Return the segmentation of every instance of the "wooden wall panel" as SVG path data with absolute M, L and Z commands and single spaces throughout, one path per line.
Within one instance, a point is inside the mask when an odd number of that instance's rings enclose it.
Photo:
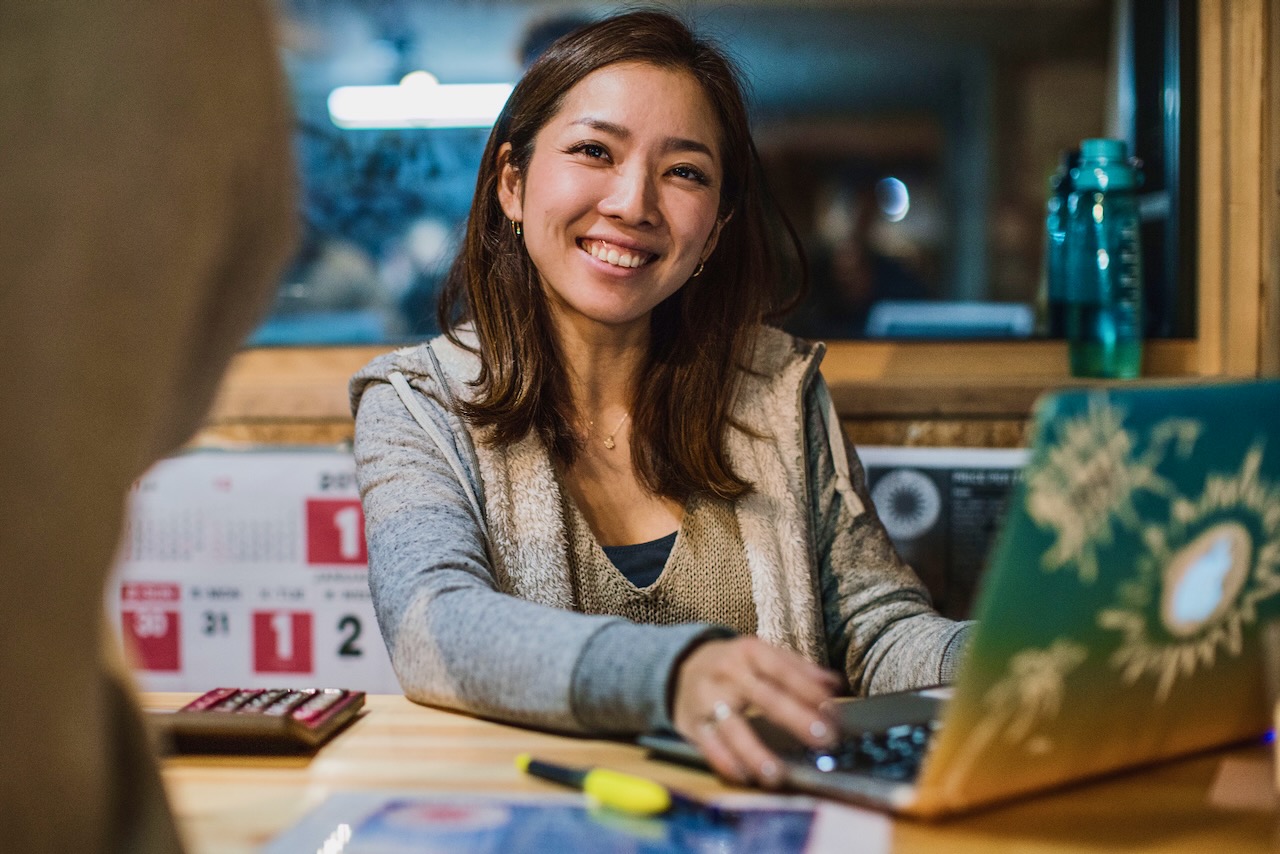
M 1263 132 L 1265 69 L 1269 66 L 1264 51 L 1268 20 L 1265 0 L 1250 2 L 1233 1 L 1227 4 L 1227 47 L 1233 59 L 1224 73 L 1228 87 L 1226 132 L 1229 204 L 1227 211 L 1226 234 L 1231 237 L 1226 266 L 1227 281 L 1241 286 L 1227 290 L 1227 336 L 1224 373 L 1234 376 L 1257 375 L 1261 343 L 1262 303 L 1263 298 L 1262 265 L 1264 250 L 1262 212 L 1266 180 L 1262 174 L 1264 145 Z
M 1260 373 L 1265 376 L 1280 376 L 1280 2 L 1271 1 L 1267 25 L 1267 33 L 1264 41 L 1265 53 L 1269 58 L 1265 88 L 1268 107 L 1264 119 L 1264 133 L 1267 141 L 1266 160 L 1262 173 L 1264 179 L 1263 234 L 1268 237 L 1263 271 L 1266 290 L 1264 297 L 1260 362 Z
M 849 418 L 842 422 L 847 435 L 858 445 L 877 445 L 933 447 L 1017 448 L 1027 445 L 1029 422 L 1026 418 Z M 211 425 L 202 430 L 189 445 L 193 448 L 243 449 L 264 446 L 317 446 L 348 447 L 353 437 L 353 423 L 349 421 L 264 421 Z
M 234 359 L 212 408 L 208 421 L 212 425 L 266 420 L 283 421 L 350 419 L 350 413 L 347 395 L 347 383 L 351 375 L 377 355 L 390 351 L 392 346 L 365 347 L 323 347 L 255 349 L 243 351 Z
M 1269 273 L 1272 239 L 1266 209 L 1270 202 L 1271 177 L 1266 161 L 1270 149 L 1266 137 L 1268 87 L 1273 62 L 1268 56 L 1273 0 L 1200 0 L 1201 173 L 1200 178 L 1199 369 L 1203 375 L 1258 376 L 1271 314 L 1274 310 L 1274 273 Z
M 850 419 L 843 422 L 845 432 L 854 443 L 861 446 L 870 445 L 929 447 L 1001 448 L 1026 447 L 1029 443 L 1030 422 L 1026 419 L 996 418 L 977 418 L 973 419 Z
M 350 418 L 342 420 L 303 420 L 295 421 L 273 420 L 242 422 L 209 425 L 200 431 L 189 445 L 194 448 L 244 449 L 265 445 L 278 446 L 329 446 L 344 447 L 349 446 L 353 438 L 354 423 Z
M 1223 306 L 1225 299 L 1225 254 L 1223 250 L 1224 230 L 1224 188 L 1227 166 L 1224 156 L 1223 124 L 1224 100 L 1223 0 L 1201 0 L 1199 7 L 1199 141 L 1200 173 L 1198 190 L 1199 236 L 1197 291 L 1198 372 L 1206 376 L 1221 372 L 1223 365 Z

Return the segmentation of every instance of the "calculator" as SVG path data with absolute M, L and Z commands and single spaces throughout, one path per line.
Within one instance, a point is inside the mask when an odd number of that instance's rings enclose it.
M 365 700 L 365 692 L 331 688 L 281 689 L 214 688 L 174 712 L 151 712 L 149 716 L 157 725 L 171 749 L 178 753 L 222 753 L 267 754 L 313 752 L 355 719 Z

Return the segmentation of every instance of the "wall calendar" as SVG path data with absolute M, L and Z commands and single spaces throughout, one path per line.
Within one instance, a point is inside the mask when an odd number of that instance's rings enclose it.
M 223 684 L 246 687 L 338 687 L 375 692 L 400 692 L 373 614 L 368 585 L 364 522 L 349 450 L 196 451 L 161 461 L 134 485 L 113 581 L 108 587 L 107 606 L 134 663 L 141 689 L 154 691 L 203 691 Z

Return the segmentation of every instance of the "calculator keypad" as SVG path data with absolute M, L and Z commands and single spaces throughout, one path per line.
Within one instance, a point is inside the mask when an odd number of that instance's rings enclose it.
M 183 707 L 182 711 L 198 711 L 231 712 L 246 714 L 262 714 L 274 716 L 288 715 L 303 721 L 310 721 L 320 717 L 327 711 L 347 696 L 350 692 L 339 689 L 242 689 L 220 688 L 210 691 Z
M 277 749 L 314 747 L 323 742 L 354 717 L 363 705 L 365 693 L 340 689 L 254 689 L 216 688 L 205 693 L 171 715 L 162 717 L 163 724 L 171 734 L 175 748 L 196 750 L 222 748 L 246 752 L 270 752 Z

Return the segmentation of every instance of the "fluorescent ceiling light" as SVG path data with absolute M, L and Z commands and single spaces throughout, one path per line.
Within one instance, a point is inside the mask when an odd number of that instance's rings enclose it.
M 391 128 L 447 128 L 492 126 L 514 88 L 512 84 L 440 84 L 434 76 L 424 71 L 415 71 L 405 76 L 398 85 L 382 86 L 347 86 L 335 88 L 328 97 L 328 108 L 333 124 L 346 129 Z

